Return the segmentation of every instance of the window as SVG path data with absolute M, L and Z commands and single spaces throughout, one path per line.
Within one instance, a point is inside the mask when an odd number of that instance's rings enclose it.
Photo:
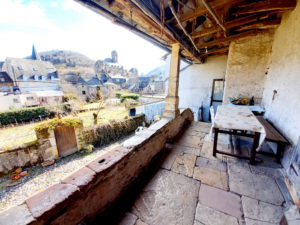
M 19 103 L 19 99 L 18 98 L 14 98 L 13 101 L 15 103 Z
M 33 71 L 38 71 L 38 69 L 37 68 L 33 68 Z
M 19 69 L 17 70 L 23 70 L 23 67 L 21 66 L 16 67 Z
M 84 91 L 82 91 L 82 94 L 85 95 L 87 93 Z
M 5 82 L 5 78 L 3 77 L 1 77 L 0 80 L 1 82 Z
M 30 97 L 26 97 L 26 100 L 34 100 L 34 99 L 31 95 Z

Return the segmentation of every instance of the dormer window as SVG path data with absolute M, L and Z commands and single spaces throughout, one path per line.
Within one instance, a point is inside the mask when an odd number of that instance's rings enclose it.
M 4 77 L 0 77 L 0 82 L 5 82 L 5 78 Z
M 21 66 L 16 67 L 19 69 L 17 70 L 23 70 L 23 67 Z
M 33 71 L 38 71 L 38 69 L 37 68 L 33 68 Z

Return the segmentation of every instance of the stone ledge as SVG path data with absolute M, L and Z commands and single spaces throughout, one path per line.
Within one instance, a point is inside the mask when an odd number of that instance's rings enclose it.
M 51 222 L 51 224 L 77 224 L 85 218 L 92 218 L 96 215 L 106 210 L 130 185 L 148 165 L 154 156 L 162 150 L 167 140 L 176 136 L 181 129 L 187 122 L 193 120 L 193 115 L 190 110 L 186 110 L 179 116 L 171 121 L 163 119 L 161 123 L 158 123 L 139 137 L 143 140 L 140 144 L 128 149 L 121 146 L 115 148 L 91 162 L 86 166 L 81 168 L 62 180 L 61 183 L 56 184 L 36 194 L 25 201 L 28 208 L 24 205 L 14 207 L 13 210 L 22 209 L 20 217 L 23 218 L 21 224 L 47 224 Z M 5 218 L 10 217 L 11 219 L 14 211 L 6 212 L 0 213 L 0 224 L 5 222 Z
M 46 220 L 48 220 L 52 217 L 54 216 L 70 203 L 70 199 L 74 197 L 78 193 L 79 189 L 76 186 L 68 184 L 54 184 L 48 188 L 34 195 L 25 201 L 33 217 L 37 219 L 42 219 L 41 217 Z
M 15 206 L 4 211 L 0 214 L 0 225 L 19 225 L 28 224 L 34 222 L 35 220 L 25 204 L 20 205 L 16 206 Z

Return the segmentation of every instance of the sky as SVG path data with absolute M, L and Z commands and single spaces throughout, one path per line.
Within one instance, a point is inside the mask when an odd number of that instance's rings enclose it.
M 160 59 L 166 52 L 147 41 L 137 36 L 128 30 L 112 23 L 111 21 L 92 11 L 72 0 L 1 0 L 0 27 L 0 61 L 4 61 L 6 57 L 13 57 L 22 58 L 31 54 L 33 42 L 38 52 L 47 51 L 55 49 L 64 50 L 69 50 L 81 53 L 94 60 L 102 59 L 110 57 L 112 49 L 118 52 L 119 63 L 127 69 L 135 67 L 139 70 L 139 73 L 146 73 L 158 66 L 164 65 L 165 62 Z

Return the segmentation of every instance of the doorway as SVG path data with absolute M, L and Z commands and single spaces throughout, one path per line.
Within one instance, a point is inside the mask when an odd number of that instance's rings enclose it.
M 213 106 L 215 114 L 216 114 L 218 106 L 221 105 L 222 105 L 223 100 L 224 90 L 225 80 L 223 79 L 214 79 L 213 82 L 212 88 L 211 101 L 210 106 Z M 209 117 L 211 121 L 211 117 L 209 115 Z
M 58 127 L 54 129 L 55 138 L 59 157 L 64 157 L 74 153 L 78 150 L 77 145 L 74 127 L 68 127 L 64 126 L 66 127 Z

